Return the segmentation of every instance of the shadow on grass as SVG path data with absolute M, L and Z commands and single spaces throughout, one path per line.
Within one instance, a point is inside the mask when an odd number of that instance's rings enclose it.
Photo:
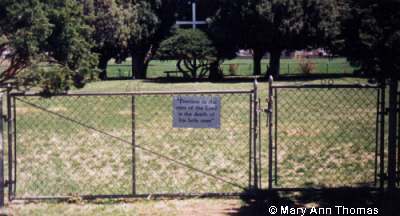
M 224 83 L 230 83 L 249 82 L 253 82 L 256 77 L 258 81 L 268 81 L 268 78 L 265 76 L 227 76 L 222 79 L 217 81 L 211 81 L 205 78 L 203 79 L 187 79 L 180 77 L 168 77 L 170 78 L 165 77 L 151 78 L 144 80 L 145 82 L 158 83 L 162 84 L 163 83 L 182 83 L 201 82 Z M 314 74 L 310 75 L 283 75 L 279 77 L 276 81 L 311 81 L 325 79 L 331 79 L 354 78 L 368 78 L 364 76 L 360 76 L 352 74 Z
M 235 216 L 239 215 L 302 215 L 301 211 L 294 214 L 292 214 L 282 211 L 282 207 L 295 208 L 307 208 L 306 215 L 312 215 L 311 211 L 314 206 L 318 210 L 318 208 L 331 209 L 331 212 L 325 211 L 325 213 L 316 214 L 313 215 L 379 215 L 389 216 L 400 215 L 400 191 L 391 196 L 382 194 L 377 191 L 373 191 L 361 188 L 356 189 L 352 188 L 340 188 L 336 189 L 310 190 L 286 191 L 281 191 L 277 190 L 271 191 L 257 191 L 254 196 L 242 196 L 241 198 L 245 203 L 240 209 L 236 209 L 231 215 Z M 277 214 L 271 214 L 269 211 L 272 206 L 277 208 Z M 358 210 L 360 214 L 357 214 L 357 208 L 364 208 L 367 210 Z M 374 212 L 376 208 L 378 212 Z M 372 212 L 372 214 L 367 214 Z

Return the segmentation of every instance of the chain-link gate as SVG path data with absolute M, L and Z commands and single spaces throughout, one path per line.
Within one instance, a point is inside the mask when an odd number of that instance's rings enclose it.
M 78 93 L 57 95 L 47 98 L 37 94 L 13 93 L 8 94 L 8 116 L 7 121 L 8 133 L 7 164 L 8 194 L 10 199 L 28 199 L 57 198 L 66 199 L 76 196 L 89 198 L 167 196 L 215 196 L 239 194 L 249 188 L 258 187 L 259 167 L 256 150 L 259 106 L 257 98 L 257 86 L 250 90 L 226 91 L 152 92 L 118 93 Z M 220 128 L 181 128 L 173 126 L 173 99 L 178 96 L 211 97 L 220 99 Z
M 352 187 L 369 187 L 373 188 L 383 183 L 384 161 L 385 153 L 384 144 L 384 103 L 385 93 L 380 87 L 371 85 L 337 85 L 333 84 L 309 85 L 288 84 L 290 85 L 274 84 L 271 80 L 269 89 L 268 110 L 269 143 L 268 154 L 269 161 L 268 166 L 263 168 L 264 175 L 269 177 L 268 188 L 297 189 L 306 189 Z

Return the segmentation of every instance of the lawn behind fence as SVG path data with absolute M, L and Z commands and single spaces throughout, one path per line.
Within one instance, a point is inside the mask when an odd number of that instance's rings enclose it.
M 355 68 L 351 66 L 345 58 L 309 58 L 311 59 L 304 59 L 313 63 L 315 67 L 311 74 L 351 74 Z M 232 60 L 228 60 L 223 63 L 221 67 L 225 76 L 251 76 L 253 69 L 253 63 L 252 59 L 234 59 Z M 150 62 L 148 70 L 148 77 L 153 78 L 166 77 L 165 71 L 176 71 L 176 60 L 165 61 L 154 60 Z M 129 60 L 121 64 L 116 64 L 112 61 L 108 64 L 107 74 L 109 78 L 130 77 L 132 76 L 132 70 L 130 60 Z M 281 59 L 281 75 L 301 75 L 302 73 L 299 66 L 300 61 L 295 59 Z M 261 65 L 261 70 L 263 75 L 267 71 L 269 64 L 269 59 L 263 59 Z M 182 74 L 172 75 L 175 76 L 182 77 Z

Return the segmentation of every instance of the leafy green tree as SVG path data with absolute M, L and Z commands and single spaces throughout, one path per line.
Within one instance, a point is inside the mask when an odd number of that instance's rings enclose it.
M 399 211 L 394 211 L 398 205 L 398 199 L 396 199 L 396 183 L 399 179 L 399 175 L 396 168 L 398 161 L 397 155 L 399 146 L 398 135 L 398 85 L 400 70 L 400 2 L 396 0 L 375 1 L 371 0 L 358 1 L 354 0 L 342 0 L 343 5 L 342 33 L 340 39 L 343 39 L 344 43 L 337 47 L 340 52 L 349 59 L 351 63 L 360 66 L 360 73 L 374 77 L 383 84 L 389 84 L 388 132 L 387 157 L 387 176 L 381 186 L 384 187 L 386 182 L 387 190 L 382 202 L 385 215 L 397 215 Z
M 338 11 L 336 1 L 306 0 L 241 0 L 235 1 L 221 0 L 221 7 L 214 18 L 212 16 L 212 25 L 216 25 L 216 28 L 222 28 L 230 38 L 229 44 L 237 44 L 241 48 L 253 50 L 254 69 L 253 75 L 261 75 L 261 61 L 266 52 L 270 52 L 270 65 L 268 73 L 274 76 L 279 76 L 281 54 L 283 50 L 289 50 L 304 49 L 323 46 L 335 37 L 338 33 L 338 21 L 337 23 Z
M 89 25 L 93 27 L 94 29 L 92 36 L 95 45 L 92 50 L 99 55 L 99 62 L 98 67 L 101 71 L 100 76 L 101 79 L 106 79 L 107 71 L 108 61 L 113 58 L 118 62 L 120 62 L 128 56 L 128 48 L 127 43 L 129 32 L 129 30 L 125 23 L 127 16 L 127 10 L 126 12 L 116 0 L 85 0 L 83 2 L 86 19 Z
M 147 72 L 148 64 L 159 47 L 161 41 L 170 35 L 171 31 L 171 27 L 175 24 L 176 20 L 175 16 L 177 5 L 175 0 L 132 0 L 130 1 L 126 0 L 121 4 L 128 15 L 126 23 L 127 23 L 129 30 L 128 47 L 132 60 L 132 69 L 134 73 L 134 77 L 138 79 L 145 79 L 147 76 Z
M 282 1 L 273 1 L 263 0 L 258 9 L 263 16 L 268 18 L 268 24 L 269 28 L 272 32 L 267 40 L 269 41 L 268 49 L 271 55 L 270 62 L 270 66 L 268 74 L 278 78 L 280 69 L 280 57 L 283 50 L 308 49 L 322 47 L 328 47 L 333 39 L 339 34 L 338 7 L 336 1 L 305 0 L 301 1 L 288 0 Z
M 105 79 L 107 64 L 112 57 L 119 62 L 126 60 L 127 57 L 132 57 L 132 64 L 133 78 L 142 79 L 146 79 L 148 65 L 154 54 L 158 48 L 161 41 L 170 35 L 171 27 L 176 23 L 175 15 L 177 7 L 176 1 L 172 0 L 153 0 L 149 1 L 145 0 L 84 0 L 85 10 L 89 24 L 95 28 L 92 37 L 96 45 L 93 49 L 94 52 L 99 54 L 99 67 L 102 72 L 100 77 Z
M 253 74 L 257 75 L 261 74 L 261 58 L 267 51 L 264 44 L 261 44 L 265 41 L 259 39 L 264 37 L 264 26 L 260 19 L 250 19 L 249 15 L 254 15 L 255 17 L 257 12 L 255 1 L 245 0 L 232 1 L 226 0 L 220 0 L 219 8 L 214 16 L 210 17 L 210 31 L 212 36 L 220 43 L 216 43 L 220 49 L 236 49 L 236 51 L 240 48 L 249 49 L 253 49 L 254 53 L 253 59 L 255 67 L 254 68 Z M 248 39 L 252 36 L 252 40 Z
M 2 70 L 0 76 L 0 83 L 18 80 L 27 85 L 39 85 L 45 91 L 67 90 L 72 84 L 78 87 L 82 87 L 88 79 L 93 77 L 94 69 L 97 62 L 97 57 L 91 53 L 92 44 L 90 40 L 91 29 L 85 22 L 83 15 L 83 9 L 76 1 L 72 0 L 61 1 L 61 0 L 46 1 L 42 0 L 19 1 L 3 0 L 0 3 L 0 12 L 2 15 L 0 18 L 0 51 L 2 67 L 6 68 Z M 45 70 L 41 65 L 49 66 Z
M 217 53 L 217 51 L 214 47 L 211 40 L 208 38 L 207 34 L 200 30 L 188 29 L 178 29 L 174 35 L 168 38 L 161 43 L 160 48 L 157 53 L 157 57 L 164 60 L 178 59 L 177 63 L 177 67 L 179 71 L 183 73 L 184 77 L 197 79 L 198 78 L 204 78 L 208 73 L 210 69 L 210 63 L 215 61 Z
M 344 0 L 342 6 L 342 17 L 341 34 L 338 41 L 343 43 L 338 43 L 336 47 L 339 54 L 347 57 L 352 64 L 360 67 L 359 73 L 369 76 L 375 77 L 382 81 L 391 78 L 398 79 L 400 71 L 400 2 L 396 1 L 379 1 L 367 0 L 363 1 L 349 0 Z
M 205 32 L 208 36 L 209 40 L 211 40 L 214 48 L 215 48 L 217 53 L 214 60 L 209 60 L 209 77 L 208 77 L 211 81 L 215 81 L 219 80 L 223 78 L 223 74 L 220 66 L 225 59 L 231 59 L 236 57 L 236 51 L 239 49 L 233 44 L 228 45 L 230 46 L 225 46 L 230 35 L 225 34 L 222 28 L 219 28 L 215 25 L 209 25 L 197 25 L 196 28 L 201 30 Z M 197 12 L 196 14 L 197 20 L 204 21 L 210 21 L 209 18 L 214 17 L 220 5 L 220 1 L 212 0 L 177 0 L 178 4 L 177 16 L 179 20 L 185 20 L 187 21 L 192 20 L 192 3 L 195 2 L 196 4 Z M 180 28 L 192 28 L 192 25 L 183 25 L 185 26 L 180 26 Z

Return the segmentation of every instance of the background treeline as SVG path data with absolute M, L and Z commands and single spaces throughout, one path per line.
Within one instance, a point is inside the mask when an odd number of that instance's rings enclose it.
M 199 14 L 199 18 L 207 20 L 207 26 L 196 30 L 175 28 L 176 19 L 190 20 L 190 1 L 186 0 L 1 0 L 0 5 L 0 42 L 1 68 L 0 83 L 16 81 L 26 86 L 39 86 L 46 91 L 66 90 L 71 86 L 82 87 L 88 81 L 106 76 L 107 63 L 111 58 L 120 63 L 128 58 L 132 59 L 132 76 L 138 79 L 146 79 L 149 62 L 153 59 L 169 60 L 177 59 L 177 67 L 185 76 L 194 78 L 207 77 L 213 80 L 222 79 L 220 66 L 225 59 L 234 59 L 239 48 L 253 50 L 253 75 L 262 74 L 261 63 L 262 57 L 268 52 L 270 56 L 267 75 L 280 76 L 280 57 L 283 51 L 291 51 L 303 49 L 323 48 L 331 53 L 347 57 L 352 64 L 360 68 L 359 73 L 380 78 L 397 77 L 400 60 L 400 3 L 396 1 L 318 0 L 197 0 Z

